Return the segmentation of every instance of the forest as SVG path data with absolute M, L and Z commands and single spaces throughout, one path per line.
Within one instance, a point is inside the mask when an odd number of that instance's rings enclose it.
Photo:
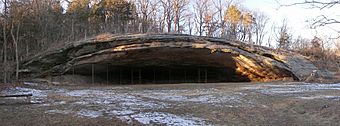
M 278 24 L 269 24 L 270 17 L 258 10 L 250 10 L 242 6 L 242 2 L 230 0 L 127 0 L 1 0 L 0 27 L 1 27 L 0 40 L 0 65 L 2 69 L 0 72 L 0 79 L 4 83 L 18 79 L 20 68 L 20 62 L 35 55 L 51 48 L 59 47 L 66 43 L 88 38 L 103 33 L 122 34 L 155 33 L 186 34 L 200 36 L 224 38 L 256 45 L 266 46 L 277 49 L 286 49 L 298 52 L 317 60 L 328 59 L 331 61 L 336 61 L 336 55 L 340 48 L 339 41 L 336 47 L 330 47 L 326 45 L 335 41 L 316 36 L 311 40 L 300 37 L 293 37 L 289 25 L 285 20 Z M 269 27 L 273 27 L 271 31 L 264 30 Z

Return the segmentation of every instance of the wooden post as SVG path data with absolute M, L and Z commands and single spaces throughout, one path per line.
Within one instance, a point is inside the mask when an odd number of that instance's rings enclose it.
M 200 67 L 198 70 L 198 83 L 200 83 L 200 78 L 201 80 L 200 73 Z
M 207 70 L 205 67 L 205 83 L 208 83 Z
M 119 84 L 122 84 L 122 78 L 121 67 L 119 70 Z
M 169 84 L 171 84 L 171 69 L 169 67 Z
M 156 84 L 156 77 L 155 68 L 153 68 L 153 83 Z
M 141 73 L 141 69 L 139 69 L 139 84 L 142 84 L 142 78 Z
M 107 64 L 107 65 L 106 69 L 107 67 L 106 72 L 106 83 L 108 86 L 109 80 L 108 82 L 109 76 L 109 64 Z
M 131 72 L 131 84 L 134 84 L 134 76 L 133 78 L 134 75 L 133 74 L 134 72 L 132 67 Z
M 94 78 L 95 80 L 94 75 L 94 64 L 91 64 L 92 68 L 92 84 L 94 84 Z
M 187 82 L 187 72 L 185 68 L 184 73 L 184 80 L 186 84 Z

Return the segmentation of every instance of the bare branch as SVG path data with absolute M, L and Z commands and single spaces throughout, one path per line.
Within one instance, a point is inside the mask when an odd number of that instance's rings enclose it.
M 320 27 L 325 26 L 331 24 L 336 24 L 340 23 L 340 21 L 338 20 L 329 18 L 324 15 L 321 15 L 317 17 L 313 20 L 314 24 L 313 22 L 312 25 L 315 29 L 315 27 Z
M 302 2 L 298 2 L 289 4 L 280 4 L 281 7 L 286 7 L 300 5 L 308 5 L 312 7 L 310 8 L 319 8 L 321 10 L 327 8 L 331 8 L 338 4 L 340 4 L 340 0 L 339 0 L 324 2 L 313 0 L 306 0 Z M 275 1 L 278 3 L 280 3 L 277 0 Z

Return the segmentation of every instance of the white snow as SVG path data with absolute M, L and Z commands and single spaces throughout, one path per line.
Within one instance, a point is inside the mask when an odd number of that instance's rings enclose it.
M 78 97 L 87 97 L 99 95 L 104 94 L 106 93 L 104 91 L 96 90 L 75 90 L 65 93 L 69 96 Z
M 66 101 L 62 101 L 58 102 L 54 102 L 53 105 L 62 105 L 66 104 Z
M 103 112 L 99 111 L 87 110 L 88 109 L 83 109 L 77 113 L 77 115 L 83 117 L 96 118 L 102 116 L 103 116 Z
M 150 99 L 159 100 L 169 102 L 167 101 L 175 102 L 179 102 L 183 104 L 188 103 L 201 103 L 205 104 L 216 105 L 227 104 L 231 106 L 234 104 L 239 104 L 241 103 L 246 104 L 251 103 L 247 101 L 242 98 L 246 95 L 245 94 L 239 93 L 232 93 L 224 92 L 220 90 L 212 88 L 208 88 L 210 89 L 191 90 L 193 91 L 187 90 L 153 90 L 145 91 L 142 93 L 136 93 L 136 95 Z
M 154 101 L 144 100 L 142 98 L 134 96 L 134 94 L 124 93 L 113 93 L 112 91 L 90 90 L 72 90 L 74 91 L 66 92 L 66 96 L 79 97 L 80 97 L 78 101 L 73 102 L 73 104 L 84 105 L 110 105 L 114 104 L 116 107 L 127 108 L 127 107 L 133 110 L 153 109 L 166 108 L 167 105 L 165 103 L 159 102 Z
M 41 90 L 29 88 L 19 87 L 14 87 L 16 88 L 12 88 L 0 91 L 0 94 L 7 95 L 17 95 L 32 94 L 31 101 L 31 103 L 42 103 L 44 98 L 46 98 L 49 90 Z M 17 98 L 13 97 L 15 98 L 10 98 L 13 99 L 23 99 L 21 98 Z
M 130 116 L 134 119 L 141 123 L 146 125 L 155 124 L 161 124 L 171 126 L 183 126 L 202 125 L 207 125 L 206 122 L 199 118 L 189 117 L 183 117 L 172 114 L 159 112 L 147 112 L 145 113 L 141 113 L 134 115 Z
M 327 99 L 336 100 L 340 100 L 340 96 L 335 96 L 323 95 L 319 95 L 321 96 L 317 96 L 303 97 L 299 97 L 297 98 L 309 100 L 318 99 Z
M 14 92 L 12 93 L 17 94 L 32 94 L 34 98 L 35 97 L 47 97 L 47 93 L 45 91 L 39 90 L 34 89 L 30 88 L 16 87 Z
M 159 90 L 149 91 L 122 93 L 120 93 L 114 90 L 105 90 L 107 91 L 93 89 L 93 90 L 86 89 L 84 90 L 76 90 L 66 91 L 68 90 L 59 91 L 60 94 L 70 97 L 79 97 L 79 99 L 69 103 L 76 105 L 80 105 L 84 108 L 80 111 L 76 111 L 71 109 L 67 111 L 56 110 L 45 112 L 48 113 L 53 113 L 70 114 L 72 110 L 76 115 L 76 116 L 90 118 L 95 118 L 103 116 L 113 117 L 118 118 L 130 124 L 132 123 L 132 120 L 136 120 L 143 124 L 150 124 L 173 125 L 204 125 L 206 124 L 202 119 L 194 117 L 184 117 L 168 113 L 158 112 L 156 111 L 160 109 L 166 108 L 171 105 L 166 102 L 158 101 L 161 100 L 168 100 L 180 102 L 221 102 L 217 101 L 218 97 L 213 97 L 210 95 L 200 95 L 209 93 L 211 92 L 201 91 L 190 92 L 179 90 L 170 90 L 167 92 L 161 93 L 165 91 Z M 97 106 L 95 110 L 92 106 L 93 105 Z M 197 97 L 195 93 L 200 93 Z M 91 110 L 85 109 L 91 107 Z M 59 103 L 64 105 L 64 102 Z M 221 100 L 227 100 L 226 98 Z M 212 97 L 214 100 L 211 100 Z
M 109 111 L 109 115 L 110 114 L 117 116 L 122 116 L 131 115 L 135 113 L 134 111 L 130 110 L 111 110 L 113 111 Z
M 312 92 L 322 90 L 340 90 L 340 84 L 324 84 L 306 83 L 285 83 L 287 84 L 271 85 L 263 85 L 252 87 L 253 86 L 243 88 L 243 89 L 258 90 L 262 93 L 265 94 L 292 94 L 308 92 Z
M 39 85 L 37 83 L 29 82 L 23 82 L 25 85 L 35 86 Z
M 73 112 L 70 110 L 61 110 L 55 109 L 57 110 L 49 110 L 45 111 L 45 113 L 52 114 L 69 114 Z

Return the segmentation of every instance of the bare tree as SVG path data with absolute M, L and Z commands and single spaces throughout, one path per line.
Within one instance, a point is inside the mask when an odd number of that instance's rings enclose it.
M 149 28 L 151 24 L 150 18 L 152 18 L 154 14 L 154 13 L 156 10 L 157 2 L 156 2 L 152 0 L 136 0 L 137 12 L 138 13 L 140 18 L 141 18 L 141 27 L 140 31 L 143 33 L 149 32 L 147 31 L 151 28 Z
M 199 36 L 202 36 L 204 32 L 204 16 L 208 11 L 210 8 L 210 3 L 209 1 L 211 0 L 195 0 L 193 7 L 195 11 L 195 13 L 196 31 L 198 32 Z
M 220 35 L 220 37 L 226 37 L 226 22 L 224 18 L 225 11 L 227 7 L 228 7 L 232 4 L 233 0 L 214 0 L 213 2 L 217 12 L 216 11 L 219 23 Z
M 337 41 L 334 43 L 336 48 L 335 53 L 339 58 L 340 60 L 340 41 Z M 340 65 L 340 61 L 337 63 Z M 340 66 L 339 66 L 339 67 L 340 67 Z
M 163 19 L 165 22 L 167 26 L 167 31 L 169 34 L 172 30 L 172 23 L 174 19 L 174 15 L 173 17 L 174 14 L 172 10 L 173 6 L 173 0 L 160 0 L 163 11 Z
M 12 37 L 15 50 L 15 55 L 16 69 L 16 73 L 15 71 L 16 75 L 16 79 L 18 82 L 19 78 L 19 56 L 18 47 L 19 37 L 20 27 L 21 23 L 19 22 L 18 26 L 17 24 L 16 34 L 14 34 L 14 25 L 12 21 L 11 34 Z
M 310 43 L 309 45 L 310 40 L 302 37 L 303 36 L 299 36 L 294 40 L 293 41 L 291 45 L 291 49 L 294 50 L 299 51 L 306 50 L 308 48 L 309 48 Z
M 250 45 L 251 43 L 253 46 L 252 37 L 253 29 L 255 21 L 254 17 L 253 16 L 250 12 L 243 12 L 241 16 L 240 22 L 241 22 L 240 26 L 238 27 L 240 27 L 238 33 L 239 31 L 239 40 L 244 41 L 248 41 Z
M 15 52 L 15 62 L 16 66 L 15 73 L 17 82 L 19 78 L 19 41 L 20 41 L 19 36 L 20 30 L 22 23 L 24 17 L 28 15 L 27 10 L 28 10 L 28 6 L 22 5 L 23 4 L 17 1 L 12 1 L 10 2 L 11 6 L 10 11 L 11 11 L 11 15 L 10 20 L 11 24 L 10 33 L 14 47 Z
M 281 27 L 280 25 L 277 29 L 277 36 L 276 36 L 278 44 L 278 48 L 281 49 L 289 49 L 290 43 L 291 45 L 292 35 L 290 33 L 287 23 L 287 22 L 285 18 L 282 22 Z
M 2 25 L 3 29 L 2 27 L 3 32 L 2 30 L 3 34 L 3 49 L 4 47 L 3 52 L 4 56 L 3 57 L 3 83 L 6 84 L 7 82 L 7 40 L 6 36 L 8 35 L 6 33 L 7 29 L 6 31 L 7 22 L 8 4 L 7 6 L 8 2 L 7 0 L 2 0 L 2 2 L 4 6 L 4 12 L 2 16 L 3 18 Z
M 2 30 L 3 34 L 3 49 L 4 47 L 3 52 L 3 67 L 2 65 L 3 69 L 3 83 L 6 84 L 7 82 L 7 40 L 6 35 L 7 37 L 6 30 L 7 32 L 6 27 L 7 23 L 6 25 L 6 20 L 4 20 L 3 19 L 2 24 L 3 29 L 2 27 L 3 32 Z
M 193 35 L 194 21 L 193 17 L 194 18 L 193 14 L 189 14 L 185 16 L 186 20 L 186 23 L 185 23 L 187 26 L 189 35 Z
M 174 27 L 175 32 L 180 33 L 180 22 L 183 16 L 182 15 L 185 10 L 185 8 L 187 5 L 189 1 L 187 0 L 173 0 L 173 5 L 174 3 L 173 7 L 174 15 Z
M 266 27 L 269 20 L 269 19 L 264 13 L 260 12 L 254 12 L 254 16 L 255 22 L 254 27 L 255 41 L 255 45 L 262 45 L 264 37 L 267 32 L 265 30 Z
M 208 10 L 208 12 L 204 14 L 204 27 L 206 32 L 206 36 L 210 37 L 214 36 L 212 35 L 217 31 L 218 25 L 217 27 L 218 22 L 216 20 L 215 22 L 214 16 L 215 18 L 215 13 L 210 10 L 209 12 Z

